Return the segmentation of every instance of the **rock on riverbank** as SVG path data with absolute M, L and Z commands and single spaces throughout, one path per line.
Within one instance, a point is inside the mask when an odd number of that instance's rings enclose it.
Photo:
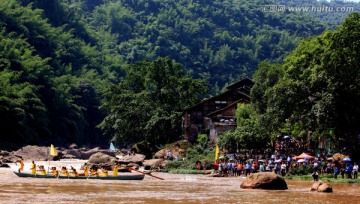
M 107 149 L 101 149 L 98 147 L 90 149 L 85 147 L 80 147 L 80 148 L 76 145 L 71 145 L 67 148 L 61 147 L 57 147 L 55 148 L 58 154 L 59 155 L 55 157 L 50 155 L 48 146 L 27 145 L 17 149 L 15 151 L 7 150 L 0 150 L 0 167 L 10 167 L 5 163 L 16 163 L 21 159 L 25 161 L 29 162 L 33 160 L 35 161 L 64 160 L 69 159 L 74 160 L 72 159 L 84 160 L 84 161 L 88 160 L 88 164 L 91 165 L 108 167 L 110 169 L 117 162 L 121 164 L 121 168 L 126 169 L 130 167 L 138 168 L 138 167 L 143 165 L 144 161 L 148 165 L 153 166 L 157 166 L 161 169 L 164 165 L 164 160 L 160 159 L 154 164 L 153 160 L 145 160 L 145 155 L 136 153 L 137 154 L 126 154 L 122 151 L 114 152 Z
M 81 147 L 75 144 L 72 144 L 67 147 L 54 146 L 59 156 L 50 156 L 49 150 L 49 146 L 45 146 L 27 145 L 23 146 L 7 145 L 0 145 L 0 163 L 16 163 L 21 159 L 24 161 L 43 161 L 71 160 L 77 159 L 82 160 L 88 160 L 88 163 L 92 165 L 103 166 L 113 166 L 116 162 L 127 168 L 132 167 L 137 168 L 142 165 L 146 170 L 159 171 L 171 160 L 175 159 L 177 157 L 180 161 L 185 155 L 186 150 L 191 144 L 184 140 L 182 140 L 171 144 L 164 149 L 160 150 L 155 154 L 153 159 L 145 160 L 145 155 L 137 153 L 130 153 L 123 149 L 115 152 L 108 149 L 102 149 L 98 147 L 93 148 Z M 166 158 L 167 152 L 171 152 L 172 158 Z M 7 146 L 12 148 L 6 148 Z

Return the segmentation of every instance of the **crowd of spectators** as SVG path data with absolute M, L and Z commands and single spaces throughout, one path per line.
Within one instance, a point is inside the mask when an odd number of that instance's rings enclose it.
M 245 150 L 235 153 L 223 155 L 214 164 L 213 168 L 219 176 L 246 176 L 252 173 L 259 172 L 274 172 L 282 176 L 289 175 L 297 175 L 312 174 L 315 181 L 319 174 L 332 174 L 336 179 L 340 174 L 342 178 L 352 178 L 357 179 L 358 170 L 358 166 L 356 163 L 352 162 L 350 158 L 347 161 L 343 160 L 334 160 L 332 151 L 320 150 L 316 155 L 313 149 L 305 148 L 307 146 L 303 140 L 297 141 L 289 137 L 279 139 L 275 142 L 273 150 L 269 148 L 261 150 Z M 309 155 L 300 159 L 296 157 L 305 151 Z

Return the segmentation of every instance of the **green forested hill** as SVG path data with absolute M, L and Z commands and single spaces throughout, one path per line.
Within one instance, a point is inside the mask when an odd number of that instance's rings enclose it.
M 359 161 L 360 141 L 360 111 L 359 107 L 360 99 L 360 14 L 354 13 L 347 17 L 343 24 L 333 31 L 327 31 L 318 36 L 306 39 L 300 43 L 298 47 L 289 54 L 282 64 L 261 63 L 253 78 L 255 83 L 251 91 L 252 103 L 238 109 L 238 129 L 233 133 L 226 134 L 221 140 L 225 141 L 241 141 L 247 144 L 251 141 L 257 142 L 254 146 L 268 142 L 273 138 L 277 138 L 281 135 L 290 135 L 298 140 L 308 140 L 312 149 L 318 148 L 322 151 L 343 152 L 349 155 L 355 161 Z M 323 140 L 327 141 L 328 145 L 321 146 Z M 243 114 L 247 111 L 252 114 Z
M 101 133 L 96 127 L 105 115 L 98 108 L 101 103 L 101 94 L 109 84 L 117 82 L 121 73 L 119 56 L 100 43 L 96 36 L 91 34 L 91 30 L 86 30 L 86 24 L 82 23 L 68 8 L 56 1 L 51 6 L 52 12 L 60 12 L 59 21 L 55 19 L 47 20 L 45 11 L 34 8 L 38 3 L 22 6 L 18 0 L 3 1 L 0 5 L 0 130 L 2 141 L 7 141 L 24 143 L 43 142 L 50 140 L 60 142 L 71 141 L 80 143 L 95 142 L 101 142 Z M 102 37 L 106 42 L 106 33 Z
M 196 77 L 203 76 L 208 76 L 212 84 L 217 83 L 222 86 L 230 80 L 237 80 L 245 75 L 251 76 L 260 61 L 265 60 L 280 62 L 289 51 L 295 48 L 299 39 L 310 36 L 319 34 L 325 30 L 325 26 L 317 20 L 296 14 L 272 13 L 263 12 L 264 1 L 226 0 L 205 1 L 199 0 L 141 0 L 137 1 L 127 0 L 121 0 L 100 5 L 90 12 L 87 18 L 89 23 L 95 29 L 102 28 L 117 36 L 115 48 L 121 56 L 122 61 L 130 63 L 143 59 L 148 59 L 152 60 L 159 56 L 169 56 L 184 65 L 187 70 L 191 70 Z M 91 2 L 84 1 L 84 6 Z
M 98 108 L 107 101 L 104 95 L 109 95 L 108 88 L 122 81 L 130 71 L 129 64 L 145 59 L 152 61 L 160 57 L 168 56 L 178 62 L 194 77 L 208 77 L 213 87 L 227 83 L 253 73 L 260 61 L 280 62 L 288 52 L 295 48 L 299 40 L 309 36 L 318 35 L 327 27 L 322 23 L 309 17 L 290 13 L 267 13 L 262 11 L 264 1 L 257 0 L 251 2 L 240 0 L 227 1 L 183 0 L 112 0 L 100 1 L 90 0 L 78 1 L 54 0 L 50 1 L 34 0 L 7 0 L 0 3 L 0 133 L 2 141 L 22 142 L 27 143 L 55 141 L 61 143 L 69 142 L 86 143 L 108 142 L 112 135 L 105 135 L 96 127 L 108 114 Z M 177 111 L 171 121 L 181 120 Z M 152 63 L 141 63 L 145 66 L 152 66 Z M 174 104 L 165 104 L 167 109 Z M 153 87 L 146 88 L 151 93 Z M 182 103 L 180 108 L 189 104 Z M 179 77 L 189 76 L 184 74 Z

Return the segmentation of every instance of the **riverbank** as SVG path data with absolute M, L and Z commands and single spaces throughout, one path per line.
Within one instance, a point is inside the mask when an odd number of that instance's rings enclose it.
M 345 179 L 347 178 L 342 179 L 340 174 L 337 179 L 333 178 L 333 174 L 320 174 L 318 179 L 325 182 L 338 183 L 339 183 L 360 184 L 360 180 L 358 179 Z M 170 169 L 168 173 L 175 174 L 194 174 L 205 175 L 209 175 L 213 173 L 213 170 L 198 170 L 178 169 Z M 307 174 L 309 175 L 294 175 L 284 176 L 283 178 L 286 180 L 307 181 L 313 181 L 312 174 Z M 231 176 L 230 176 L 229 178 L 235 178 Z
M 319 176 L 319 180 L 322 181 L 333 183 L 343 183 L 356 184 L 360 184 L 360 180 L 358 179 L 350 179 L 344 178 L 344 179 L 340 177 L 339 175 L 337 179 L 333 178 L 333 175 L 329 174 L 320 174 Z M 312 181 L 313 179 L 311 175 L 303 175 L 299 176 L 297 175 L 294 175 L 290 176 L 285 176 L 284 178 L 287 180 L 291 180 L 308 181 Z
M 88 160 L 70 159 L 66 159 L 58 161 L 36 161 L 35 163 L 38 165 L 43 165 L 47 169 L 49 165 L 50 167 L 54 166 L 60 169 L 63 165 L 69 169 L 71 166 L 80 171 L 81 166 Z M 168 172 L 163 172 L 160 174 L 167 175 L 177 175 L 181 176 L 186 175 L 198 176 L 201 175 L 208 176 L 212 175 L 213 170 L 199 170 L 177 169 L 172 169 Z M 340 174 L 337 179 L 333 178 L 333 174 L 319 174 L 319 180 L 332 183 L 341 183 L 356 184 L 360 184 L 360 179 L 342 179 Z M 305 181 L 312 182 L 313 180 L 312 176 L 309 174 L 307 175 L 293 175 L 283 177 L 287 181 Z M 19 164 L 12 163 L 8 163 L 12 171 L 16 170 L 20 167 Z M 29 171 L 31 161 L 25 161 L 25 171 Z M 242 177 L 221 177 L 228 179 L 234 178 L 232 179 L 245 178 L 241 176 Z M 160 173 L 159 171 L 155 173 Z M 6 168 L 1 168 L 4 169 Z
M 53 179 L 19 178 L 12 172 L 10 168 L 0 168 L 0 200 L 10 203 L 55 203 L 59 204 L 80 203 L 136 203 L 141 204 L 176 203 L 180 204 L 205 203 L 257 203 L 261 204 L 284 203 L 291 203 L 295 204 L 310 203 L 318 204 L 328 203 L 345 204 L 358 202 L 360 193 L 360 186 L 355 184 L 335 183 L 333 185 L 334 192 L 329 194 L 324 194 L 309 192 L 313 181 L 305 181 L 287 180 L 289 190 L 267 190 L 241 189 L 240 184 L 244 178 L 240 177 L 220 177 L 214 178 L 207 175 L 179 174 L 175 174 L 155 172 L 153 174 L 166 180 L 161 180 L 147 176 L 142 181 L 108 181 Z M 64 165 L 65 163 L 58 163 L 58 165 Z M 77 165 L 75 162 L 71 165 Z

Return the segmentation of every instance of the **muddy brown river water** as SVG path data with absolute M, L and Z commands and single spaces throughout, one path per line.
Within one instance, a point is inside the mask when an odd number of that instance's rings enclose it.
M 21 178 L 16 176 L 10 168 L 0 168 L 0 203 L 107 203 L 142 203 L 151 204 L 174 203 L 257 203 L 265 204 L 272 203 L 284 204 L 287 203 L 316 203 L 327 204 L 340 203 L 353 204 L 360 203 L 360 184 L 338 184 L 332 183 L 334 193 L 329 194 L 309 192 L 312 182 L 310 181 L 296 181 L 286 180 L 289 190 L 281 191 L 240 189 L 240 184 L 243 178 L 215 178 L 202 175 L 184 175 L 161 173 L 152 173 L 155 175 L 163 178 L 166 180 L 160 180 L 146 176 L 144 180 L 140 181 L 113 181 L 91 180 L 51 179 L 27 178 Z

